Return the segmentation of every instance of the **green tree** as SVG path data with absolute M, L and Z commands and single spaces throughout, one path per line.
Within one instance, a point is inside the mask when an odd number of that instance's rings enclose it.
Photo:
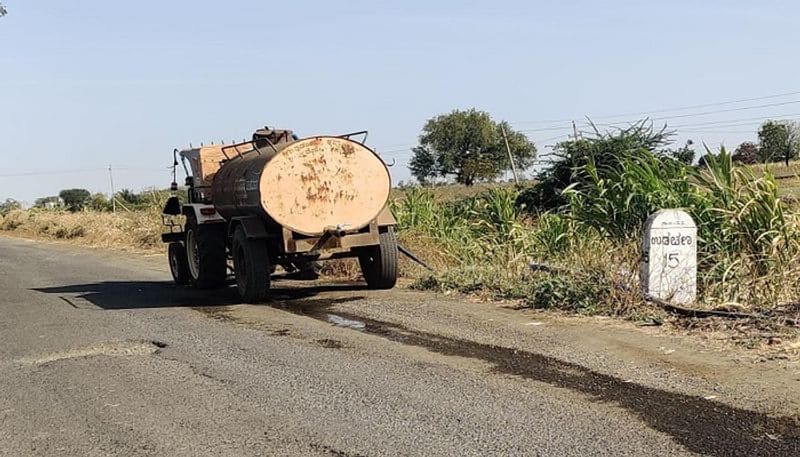
M 420 183 L 424 185 L 428 184 L 439 175 L 435 155 L 429 150 L 421 145 L 413 149 L 414 154 L 409 164 L 409 167 L 412 174 Z
M 759 142 L 759 157 L 761 162 L 774 162 L 783 160 L 788 164 L 789 160 L 797 157 L 800 150 L 800 130 L 796 123 L 785 121 L 768 121 L 760 127 L 758 132 Z
M 718 159 L 716 155 L 712 152 L 710 152 L 710 151 L 700 157 L 698 161 L 698 167 L 703 168 L 707 168 L 712 161 Z
M 71 211 L 80 211 L 87 203 L 91 194 L 87 189 L 73 188 L 75 189 L 67 189 L 63 190 L 59 193 L 59 197 L 63 200 L 65 206 Z
M 678 161 L 688 165 L 691 165 L 694 161 L 696 154 L 695 150 L 692 148 L 693 142 L 692 140 L 688 140 L 683 147 L 676 149 L 669 149 L 665 151 L 666 155 L 673 158 Z
M 524 134 L 515 131 L 505 122 L 494 122 L 488 113 L 474 109 L 464 111 L 455 110 L 450 113 L 429 119 L 424 126 L 419 139 L 419 145 L 413 149 L 414 154 L 409 167 L 413 175 L 421 182 L 427 182 L 438 176 L 443 177 L 454 176 L 456 182 L 470 186 L 480 180 L 492 180 L 511 167 L 503 136 L 503 128 L 506 133 L 510 150 L 518 170 L 525 170 L 531 166 L 536 155 L 536 147 Z
M 129 189 L 123 189 L 117 192 L 117 198 L 125 202 L 134 205 L 141 204 L 143 199 L 141 194 L 137 194 Z
M 0 215 L 5 215 L 14 210 L 22 208 L 22 205 L 17 201 L 13 199 L 9 198 L 2 203 L 0 203 Z
M 758 146 L 754 143 L 749 141 L 745 141 L 738 146 L 732 156 L 732 160 L 737 163 L 746 164 L 754 164 L 759 163 L 760 158 Z
M 87 206 L 91 209 L 95 211 L 105 211 L 110 209 L 111 205 L 109 199 L 102 193 L 96 193 L 92 194 L 87 203 Z

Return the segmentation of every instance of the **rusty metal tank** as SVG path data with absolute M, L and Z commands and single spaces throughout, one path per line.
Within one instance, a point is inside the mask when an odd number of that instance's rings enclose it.
M 239 216 L 257 216 L 271 220 L 297 233 L 311 236 L 320 235 L 330 228 L 339 227 L 348 230 L 360 229 L 375 219 L 387 203 L 391 185 L 389 172 L 385 164 L 372 150 L 360 143 L 347 138 L 326 136 L 297 139 L 288 134 L 269 140 L 254 138 L 251 149 L 242 153 L 239 148 L 225 153 L 231 158 L 223 162 L 212 182 L 213 203 L 220 214 L 227 219 Z

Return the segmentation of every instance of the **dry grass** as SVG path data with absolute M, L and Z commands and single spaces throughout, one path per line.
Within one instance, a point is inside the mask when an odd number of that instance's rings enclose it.
M 97 212 L 89 211 L 73 213 L 60 211 L 34 210 L 15 210 L 0 218 L 0 231 L 10 232 L 15 235 L 38 239 L 63 240 L 86 246 L 152 252 L 164 250 L 159 236 L 162 232 L 161 219 L 156 211 L 150 210 L 120 213 Z

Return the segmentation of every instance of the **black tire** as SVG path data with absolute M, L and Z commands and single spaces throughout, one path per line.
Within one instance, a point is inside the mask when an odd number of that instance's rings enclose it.
M 397 242 L 393 227 L 381 228 L 379 235 L 380 245 L 365 248 L 360 252 L 358 257 L 361 270 L 368 287 L 371 289 L 390 289 L 395 286 L 398 273 L 398 251 Z
M 183 285 L 188 285 L 190 282 L 190 275 L 188 262 L 185 248 L 181 242 L 173 242 L 168 245 L 168 257 L 172 276 L 176 284 Z
M 266 241 L 259 239 L 248 239 L 241 225 L 235 229 L 232 245 L 232 252 L 235 276 L 238 292 L 243 301 L 250 303 L 257 303 L 265 301 L 268 297 L 268 293 L 270 285 L 270 274 L 269 255 Z
M 226 285 L 227 273 L 226 238 L 226 225 L 221 223 L 205 224 L 198 224 L 194 214 L 187 215 L 185 246 L 190 282 L 194 287 L 202 289 L 219 288 Z

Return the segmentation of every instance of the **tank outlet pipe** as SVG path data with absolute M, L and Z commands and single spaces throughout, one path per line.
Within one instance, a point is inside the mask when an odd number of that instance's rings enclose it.
M 403 254 L 413 261 L 430 271 L 435 271 L 428 264 L 423 261 L 417 256 L 401 244 L 398 244 L 398 250 Z

